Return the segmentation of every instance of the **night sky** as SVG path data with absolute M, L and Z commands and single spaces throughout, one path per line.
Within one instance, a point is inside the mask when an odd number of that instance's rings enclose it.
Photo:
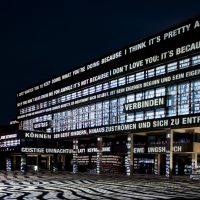
M 104 55 L 109 54 L 109 52 L 128 45 L 138 40 L 184 21 L 192 17 L 200 15 L 200 0 L 168 0 L 164 1 L 152 0 L 72 0 L 38 0 L 28 0 L 24 1 L 16 0 L 0 0 L 0 85 L 1 89 L 0 104 L 0 124 L 7 124 L 16 118 L 16 94 L 19 90 L 29 88 L 36 84 L 51 78 L 72 68 Z

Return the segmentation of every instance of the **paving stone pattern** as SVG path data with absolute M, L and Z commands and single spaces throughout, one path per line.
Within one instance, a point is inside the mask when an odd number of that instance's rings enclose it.
M 6 175 L 2 173 L 0 175 L 0 199 L 10 200 L 13 199 L 26 199 L 24 200 L 45 199 L 51 200 L 60 199 L 104 199 L 102 200 L 113 199 L 119 200 L 126 199 L 146 199 L 150 200 L 157 199 L 200 199 L 200 180 L 191 180 L 187 177 L 177 177 L 172 179 L 168 179 L 164 177 L 146 176 L 136 176 L 130 177 L 122 176 L 106 175 L 100 176 L 92 174 L 80 174 L 76 175 L 68 173 L 53 174 L 49 173 L 37 174 L 28 174 L 24 175 L 20 174 L 10 174 Z

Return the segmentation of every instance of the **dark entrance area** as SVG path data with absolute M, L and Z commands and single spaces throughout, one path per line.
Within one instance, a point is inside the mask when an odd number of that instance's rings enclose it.
M 192 159 L 190 154 L 179 154 L 181 155 L 177 154 L 179 155 L 174 155 L 173 162 L 174 160 L 173 165 L 174 163 L 173 170 L 174 168 L 173 174 L 176 175 L 190 175 L 191 173 L 191 161 Z
M 137 174 L 154 174 L 155 160 L 155 155 L 149 155 L 146 154 L 142 155 L 134 155 L 134 173 Z

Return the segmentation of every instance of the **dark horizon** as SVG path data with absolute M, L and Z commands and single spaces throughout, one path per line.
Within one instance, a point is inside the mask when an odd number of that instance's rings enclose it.
M 129 45 L 139 40 L 183 22 L 200 14 L 199 8 L 200 2 L 195 0 L 182 1 L 178 0 L 175 2 L 171 0 L 166 3 L 158 2 L 153 3 L 144 0 L 139 2 L 129 0 L 123 1 L 94 1 L 89 0 L 84 2 L 79 0 L 71 1 L 16 1 L 12 1 L 0 2 L 1 46 L 0 50 L 1 54 L 1 59 L 0 63 L 1 67 L 1 89 L 2 91 L 0 107 L 0 124 L 8 124 L 10 120 L 14 120 L 16 116 L 16 93 L 44 81 L 63 73 L 71 69 L 91 61 L 99 57 Z

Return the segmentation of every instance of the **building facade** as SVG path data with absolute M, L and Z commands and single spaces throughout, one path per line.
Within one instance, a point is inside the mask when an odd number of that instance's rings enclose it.
M 56 163 L 57 168 L 64 170 L 83 171 L 94 171 L 98 173 L 125 173 L 129 175 L 133 173 L 164 174 L 169 177 L 173 175 L 186 175 L 198 168 L 200 148 L 200 61 L 200 18 L 197 17 L 142 40 L 85 64 L 54 78 L 50 79 L 32 87 L 17 93 L 17 119 L 19 123 L 19 134 L 21 139 L 18 154 L 25 159 L 27 165 L 34 165 L 46 169 L 52 168 L 52 163 Z

